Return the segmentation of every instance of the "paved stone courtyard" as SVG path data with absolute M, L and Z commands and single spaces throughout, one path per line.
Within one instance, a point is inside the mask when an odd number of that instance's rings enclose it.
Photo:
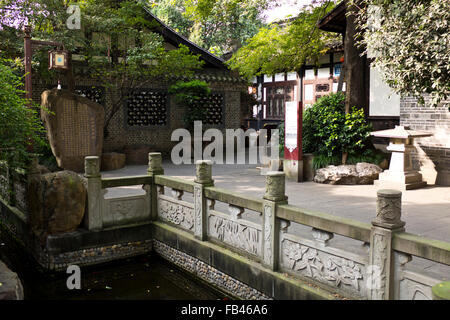
M 312 182 L 297 183 L 286 181 L 286 192 L 289 204 L 308 209 L 369 223 L 375 218 L 376 210 L 376 193 L 378 188 L 373 185 L 356 185 L 352 186 L 319 184 Z M 412 233 L 434 239 L 450 242 L 450 187 L 430 186 L 422 189 L 403 191 L 402 196 L 402 220 L 406 222 L 406 231 Z M 262 197 L 264 193 L 265 179 L 256 165 L 213 165 L 213 178 L 215 182 L 215 186 L 236 192 L 257 197 Z M 409 265 L 414 268 L 426 269 L 444 280 L 450 278 L 450 268 L 423 259 L 415 258 Z M 163 165 L 166 175 L 193 180 L 195 173 L 195 165 L 175 165 L 169 161 L 164 161 Z M 127 166 L 121 169 L 102 173 L 103 177 L 133 176 L 146 174 L 147 166 Z M 111 197 L 134 194 L 143 192 L 139 186 L 111 188 L 106 197 Z M 356 251 L 364 250 L 360 242 L 336 235 L 333 244 L 339 247 L 350 247 Z M 305 236 L 310 236 L 310 228 L 301 225 L 291 226 L 290 231 Z M 251 220 L 255 218 L 250 215 L 243 216 Z

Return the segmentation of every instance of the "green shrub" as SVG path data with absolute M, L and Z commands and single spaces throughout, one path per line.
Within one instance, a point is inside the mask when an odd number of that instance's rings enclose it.
M 189 129 L 193 129 L 194 121 L 200 121 L 204 122 L 207 118 L 207 110 L 204 105 L 204 99 L 210 95 L 211 91 L 208 85 L 205 81 L 195 80 L 187 82 L 178 82 L 170 87 L 168 91 L 170 94 L 174 94 L 175 102 L 181 107 L 185 108 L 185 113 L 183 119 L 185 126 Z
M 303 125 L 303 153 L 315 153 L 315 159 L 314 166 L 320 167 L 332 164 L 340 164 L 343 153 L 348 153 L 348 163 L 354 159 L 358 159 L 364 156 L 367 159 L 372 159 L 374 150 L 370 143 L 370 133 L 372 129 L 370 124 L 366 121 L 363 110 L 354 106 L 349 114 L 345 114 L 345 95 L 341 92 L 336 93 L 332 93 L 319 99 L 315 104 L 304 112 Z
M 25 168 L 30 157 L 29 151 L 32 150 L 32 146 L 45 145 L 46 141 L 42 139 L 43 127 L 38 116 L 39 106 L 34 106 L 30 108 L 26 99 L 24 99 L 25 92 L 21 89 L 23 85 L 23 79 L 15 73 L 14 62 L 0 58 L 0 160 L 8 160 L 11 166 Z

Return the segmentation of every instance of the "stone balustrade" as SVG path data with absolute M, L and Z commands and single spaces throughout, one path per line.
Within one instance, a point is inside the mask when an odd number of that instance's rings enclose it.
M 123 220 L 136 222 L 136 218 L 124 219 L 126 215 L 166 223 L 191 234 L 198 240 L 220 245 L 257 262 L 269 270 L 291 274 L 300 278 L 307 279 L 351 296 L 376 300 L 383 299 L 432 299 L 431 288 L 441 281 L 407 269 L 407 264 L 415 256 L 450 266 L 450 244 L 413 235 L 405 232 L 405 224 L 401 219 L 401 192 L 394 190 L 379 190 L 377 194 L 377 209 L 374 220 L 369 224 L 318 212 L 314 212 L 290 205 L 285 194 L 285 175 L 281 172 L 268 172 L 266 176 L 266 191 L 262 199 L 246 196 L 215 187 L 212 172 L 211 161 L 201 160 L 196 163 L 196 173 L 194 181 L 165 176 L 161 164 L 161 154 L 150 153 L 148 175 L 144 176 L 102 179 L 98 170 L 99 160 L 95 157 L 86 157 L 86 174 L 89 192 L 89 230 L 101 228 L 105 215 L 111 215 L 101 194 L 104 188 L 139 184 L 143 184 L 147 194 L 141 198 L 149 205 L 126 207 Z M 359 242 L 361 249 L 357 252 L 336 247 L 334 234 Z M 291 230 L 291 223 L 311 227 L 310 237 L 300 236 Z M 129 198 L 120 199 L 118 203 L 131 203 Z M 137 209 L 145 212 L 136 214 Z M 253 219 L 244 218 L 245 214 Z
M 164 175 L 161 153 L 150 153 L 147 175 L 113 178 L 103 178 L 100 173 L 100 162 L 98 157 L 85 157 L 85 174 L 88 192 L 88 209 L 85 215 L 85 228 L 73 236 L 89 243 L 87 249 L 99 244 L 94 241 L 101 233 L 107 243 L 121 231 L 125 243 L 146 242 L 146 248 L 153 245 L 156 251 L 164 256 L 165 252 L 174 251 L 181 261 L 213 266 L 218 273 L 226 273 L 234 278 L 233 283 L 245 283 L 268 296 L 281 297 L 293 298 L 282 290 L 296 281 L 305 282 L 322 289 L 328 294 L 337 293 L 342 296 L 359 299 L 441 299 L 448 296 L 442 293 L 442 278 L 429 274 L 423 269 L 413 270 L 411 261 L 423 259 L 435 262 L 448 270 L 450 263 L 450 243 L 434 240 L 408 233 L 401 216 L 401 192 L 394 190 L 379 190 L 377 196 L 377 209 L 370 224 L 290 205 L 285 194 L 285 175 L 280 172 L 267 172 L 266 177 L 266 191 L 262 198 L 247 196 L 214 186 L 212 162 L 206 161 L 197 161 L 195 179 L 189 180 Z M 58 249 L 67 256 L 83 250 L 63 239 L 72 235 L 62 235 L 47 240 L 54 247 L 61 239 Z M 131 196 L 110 196 L 108 188 L 142 185 L 143 193 Z M 2 211 L 6 218 L 7 211 L 18 216 L 25 225 L 23 210 L 5 205 L 3 197 Z M 142 237 L 131 237 L 126 229 L 142 231 Z M 311 289 L 307 286 L 302 289 L 306 298 Z M 204 273 L 204 279 L 208 280 L 208 273 Z

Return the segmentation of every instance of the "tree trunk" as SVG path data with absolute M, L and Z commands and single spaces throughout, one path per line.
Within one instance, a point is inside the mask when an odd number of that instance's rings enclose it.
M 356 9 L 354 6 L 347 6 L 347 13 L 351 13 L 346 17 L 346 30 L 344 44 L 344 57 L 346 86 L 346 95 L 345 112 L 349 114 L 351 107 L 356 106 L 365 110 L 367 109 L 367 96 L 365 80 L 366 82 L 366 56 L 361 57 L 362 51 L 361 49 L 357 48 L 355 39 L 354 38 L 356 34 L 356 25 L 355 21 Z
M 347 17 L 346 18 L 346 29 L 344 39 L 344 64 L 346 87 L 345 114 L 350 113 L 351 108 L 355 106 L 359 108 L 363 108 L 366 115 L 368 112 L 368 100 L 367 98 L 368 94 L 366 82 L 367 81 L 366 74 L 367 66 L 366 64 L 367 60 L 365 55 L 361 57 L 363 50 L 358 48 L 355 40 L 355 36 L 357 32 L 355 20 L 357 12 L 357 9 L 353 6 L 349 5 L 349 1 L 347 1 L 346 6 Z M 342 155 L 342 164 L 346 164 L 348 153 L 344 152 Z

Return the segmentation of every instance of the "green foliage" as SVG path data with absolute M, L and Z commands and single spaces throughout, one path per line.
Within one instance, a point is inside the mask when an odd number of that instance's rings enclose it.
M 178 82 L 169 88 L 169 93 L 174 95 L 175 101 L 179 106 L 185 109 L 183 120 L 187 128 L 193 129 L 194 121 L 205 121 L 207 117 L 207 109 L 204 107 L 203 100 L 212 93 L 206 81 L 194 80 L 187 82 Z
M 332 93 L 319 99 L 315 104 L 304 112 L 303 125 L 303 152 L 308 153 L 312 153 L 329 158 L 330 163 L 336 163 L 335 159 L 341 157 L 342 153 L 348 153 L 349 157 L 356 157 L 362 155 L 369 147 L 369 141 L 371 125 L 366 122 L 363 110 L 353 106 L 351 113 L 346 114 L 344 109 L 345 103 L 345 95 L 341 92 L 336 93 Z
M 23 98 L 25 93 L 21 88 L 24 79 L 15 74 L 15 70 L 14 63 L 10 60 L 6 60 L 0 57 L 0 160 L 7 160 L 11 167 L 20 167 L 25 168 L 30 156 L 29 149 L 34 144 L 41 145 L 46 143 L 40 136 L 44 131 L 38 116 L 38 106 L 29 107 L 27 100 Z
M 89 76 L 100 85 L 113 92 L 105 122 L 106 129 L 111 119 L 122 106 L 131 91 L 145 87 L 156 80 L 168 80 L 175 75 L 192 76 L 203 64 L 198 55 L 191 54 L 188 48 L 184 46 L 171 50 L 166 50 L 162 36 L 151 31 L 157 23 L 149 18 L 141 1 L 128 0 L 120 1 L 89 0 L 75 2 L 80 6 L 82 30 L 69 30 L 65 24 L 69 16 L 66 11 L 68 6 L 75 1 L 51 0 L 25 0 L 18 2 L 10 0 L 3 0 L 0 5 L 0 13 L 4 13 L 4 8 L 15 5 L 27 20 L 32 29 L 32 38 L 62 42 L 67 50 L 75 52 L 82 61 L 73 63 L 75 76 L 79 73 L 84 77 Z M 7 27 L 0 22 L 0 50 L 10 57 L 23 57 L 23 34 L 20 30 L 23 23 L 16 29 Z M 47 79 L 62 76 L 55 70 L 48 71 L 48 46 L 36 49 L 33 58 L 33 73 Z M 15 47 L 19 50 L 10 50 Z
M 190 0 L 186 1 L 176 0 L 149 0 L 152 12 L 156 15 L 163 21 L 198 45 L 217 55 L 221 55 L 241 46 L 246 40 L 258 32 L 259 28 L 264 25 L 262 14 L 269 5 L 272 0 Z
M 373 65 L 380 70 L 384 80 L 396 93 L 404 95 L 413 95 L 423 103 L 423 94 L 429 94 L 431 105 L 435 105 L 449 97 L 450 87 L 450 1 L 434 0 L 416 0 L 412 1 L 394 0 L 389 1 L 371 0 L 358 1 L 358 8 L 357 23 L 361 31 L 359 43 L 374 58 Z
M 327 51 L 328 45 L 340 40 L 340 35 L 322 31 L 317 28 L 318 21 L 336 5 L 331 1 L 327 1 L 318 6 L 311 5 L 305 8 L 301 11 L 296 19 L 284 26 L 275 24 L 260 29 L 258 33 L 247 41 L 246 45 L 239 49 L 230 60 L 229 64 L 232 69 L 237 69 L 242 76 L 249 79 L 256 75 L 268 74 L 269 75 L 279 72 L 298 70 L 309 60 L 317 63 L 319 57 Z

